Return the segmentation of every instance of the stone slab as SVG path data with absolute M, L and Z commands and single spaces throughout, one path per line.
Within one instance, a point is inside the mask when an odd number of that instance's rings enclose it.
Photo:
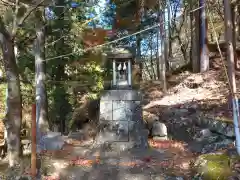
M 146 131 L 142 116 L 142 112 L 141 101 L 142 97 L 139 91 L 133 90 L 108 90 L 103 93 L 100 102 L 100 111 L 99 132 L 96 138 L 97 144 L 106 144 L 112 148 L 110 149 L 121 150 L 131 149 L 137 147 L 148 147 L 148 143 L 147 139 L 148 135 L 147 131 Z
M 125 90 L 106 90 L 102 92 L 101 100 L 104 101 L 122 100 L 135 101 L 138 100 L 136 101 L 140 101 L 142 100 L 142 96 L 140 92 L 141 91 L 131 90 L 127 90 L 123 89 Z
M 112 108 L 113 104 L 112 101 L 101 100 L 100 103 L 100 121 L 105 120 L 111 120 L 113 119 L 113 115 Z
M 98 140 L 99 143 L 110 142 L 128 142 L 129 140 L 129 134 L 128 121 L 105 121 L 101 123 L 100 131 L 99 135 Z

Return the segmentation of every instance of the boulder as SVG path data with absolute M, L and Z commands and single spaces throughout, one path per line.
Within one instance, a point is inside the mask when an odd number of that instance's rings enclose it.
M 155 121 L 152 126 L 152 128 L 151 135 L 154 136 L 164 137 L 168 135 L 167 132 L 167 128 L 165 124 L 158 121 Z
M 194 138 L 195 139 L 198 141 L 201 141 L 212 136 L 214 134 L 208 129 L 203 129 L 195 135 Z
M 78 140 L 82 140 L 84 135 L 84 132 L 80 130 L 80 131 L 75 132 L 71 132 L 68 134 L 68 138 Z
M 205 145 L 203 149 L 202 148 L 202 153 L 208 153 L 215 152 L 217 150 L 222 149 L 226 149 L 231 145 L 233 144 L 233 140 L 228 139 L 224 139 L 226 140 L 223 140 L 219 142 L 217 142 L 210 144 Z
M 65 142 L 64 141 L 63 136 L 62 138 L 61 133 L 57 132 L 47 132 L 46 135 L 42 136 L 40 142 L 40 148 L 38 145 L 38 151 L 43 150 L 58 150 L 62 149 L 63 146 Z
M 197 174 L 199 174 L 203 176 L 202 179 L 228 179 L 228 178 L 232 173 L 231 168 L 229 164 L 229 158 L 227 155 L 223 154 L 216 154 L 210 153 L 212 154 L 206 154 L 199 156 L 196 160 L 194 164 L 194 169 L 196 170 Z

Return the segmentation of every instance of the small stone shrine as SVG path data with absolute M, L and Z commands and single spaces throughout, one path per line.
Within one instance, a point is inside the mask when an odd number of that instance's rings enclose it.
M 141 101 L 142 97 L 139 91 L 133 89 L 132 80 L 132 65 L 134 58 L 132 54 L 124 49 L 120 49 L 120 51 L 113 52 L 108 55 L 108 60 L 112 62 L 112 78 L 111 88 L 103 91 L 100 102 L 99 133 L 96 138 L 96 142 L 100 145 L 107 144 L 116 151 L 121 151 L 128 150 L 132 148 L 148 148 L 148 143 L 147 138 L 148 136 L 142 118 L 142 112 Z

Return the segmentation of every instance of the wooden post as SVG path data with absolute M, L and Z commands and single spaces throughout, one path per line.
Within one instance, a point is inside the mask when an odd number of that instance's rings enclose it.
M 36 164 L 36 151 L 37 147 L 36 142 L 36 104 L 33 104 L 32 107 L 32 122 L 31 129 L 32 139 L 31 146 L 32 150 L 31 155 L 31 172 L 32 178 L 36 178 L 36 171 L 37 173 L 36 167 L 37 169 Z
M 205 7 L 204 7 L 206 3 L 205 0 L 199 0 L 199 4 L 200 10 L 199 9 L 200 14 L 199 18 L 200 18 L 200 51 L 200 72 L 205 72 L 209 70 L 209 58 L 208 54 L 207 39 L 207 29 L 206 16 Z

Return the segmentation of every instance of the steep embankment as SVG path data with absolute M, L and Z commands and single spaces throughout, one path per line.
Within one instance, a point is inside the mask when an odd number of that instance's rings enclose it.
M 168 92 L 163 94 L 160 82 L 144 82 L 141 87 L 144 94 L 145 105 L 143 106 L 145 121 L 152 123 L 153 117 L 167 126 L 168 132 L 168 136 L 175 141 L 186 143 L 188 151 L 193 153 L 197 153 L 197 159 L 202 162 L 203 161 L 209 164 L 210 168 L 205 168 L 204 172 L 212 177 L 213 174 L 218 176 L 220 179 L 230 175 L 233 170 L 236 166 L 232 164 L 228 165 L 230 161 L 235 161 L 236 159 L 231 156 L 237 151 L 231 151 L 230 156 L 229 155 L 230 150 L 233 146 L 234 136 L 234 131 L 232 117 L 232 111 L 231 104 L 229 100 L 229 88 L 224 66 L 218 58 L 211 62 L 211 68 L 209 72 L 203 73 L 193 74 L 187 71 L 172 76 L 168 78 Z M 224 166 L 219 169 L 227 169 L 228 171 L 225 175 L 211 170 L 212 167 L 218 167 L 218 163 L 222 163 L 223 159 L 222 157 L 220 162 L 219 157 L 215 153 L 220 153 L 224 158 Z M 239 93 L 240 84 L 238 75 L 236 75 L 236 81 L 238 92 Z M 207 153 L 213 153 L 214 155 L 203 155 Z M 203 170 L 200 167 L 199 171 L 203 174 Z M 176 156 L 181 157 L 181 155 Z

